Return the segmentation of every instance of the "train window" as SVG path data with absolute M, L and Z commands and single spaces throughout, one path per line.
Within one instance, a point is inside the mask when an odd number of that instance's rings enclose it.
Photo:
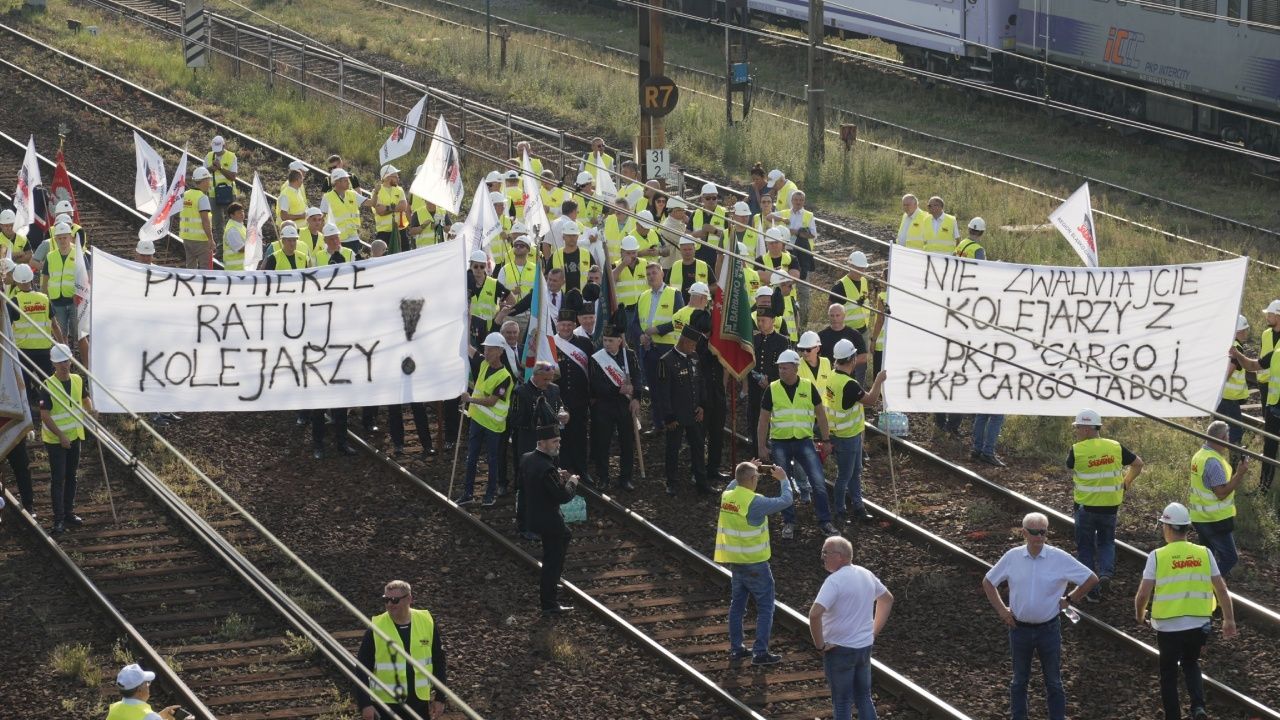
M 1274 27 L 1262 27 L 1258 25 L 1250 25 L 1254 29 L 1277 31 L 1275 26 L 1280 26 L 1280 0 L 1251 0 L 1248 4 L 1247 19 L 1251 23 L 1260 23 Z
M 1180 5 L 1183 16 L 1210 22 L 1214 21 L 1212 16 L 1216 14 L 1218 4 L 1217 0 L 1180 0 Z
M 1177 0 L 1148 0 L 1140 5 L 1143 8 L 1150 11 L 1171 14 L 1174 12 L 1173 8 L 1177 7 Z M 1165 7 L 1170 8 L 1166 10 Z
M 1238 20 L 1241 16 L 1241 0 L 1227 0 L 1227 16 L 1231 25 L 1238 25 L 1238 22 L 1233 22 L 1233 20 Z

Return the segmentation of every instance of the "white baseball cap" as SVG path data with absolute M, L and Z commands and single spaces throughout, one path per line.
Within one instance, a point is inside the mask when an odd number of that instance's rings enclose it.
M 696 245 L 695 241 L 692 237 L 688 236 L 681 236 L 678 244 L 681 246 L 690 245 Z
M 801 336 L 797 344 L 797 348 L 804 349 L 809 349 L 820 346 L 821 342 L 818 335 L 815 331 L 809 330 L 811 331 L 805 331 Z
M 582 171 L 576 177 L 576 185 L 581 186 L 595 182 L 595 177 L 590 172 Z
M 70 224 L 63 222 L 65 223 L 58 223 L 54 228 L 53 234 L 56 236 L 73 233 Z
M 785 227 L 779 226 L 775 226 L 766 231 L 765 236 L 767 242 L 788 242 L 790 238 L 790 231 Z
M 767 177 L 767 181 L 771 184 L 782 178 L 783 174 L 781 170 L 775 168 L 768 173 Z
M 60 343 L 53 345 L 50 351 L 50 358 L 52 362 L 57 363 L 70 361 L 72 357 L 72 353 L 67 345 Z
M 985 220 L 980 217 L 974 217 L 968 224 L 968 229 L 980 232 L 985 232 L 986 226 Z
M 1271 302 L 1264 310 L 1265 313 L 1274 314 L 1280 314 L 1280 299 L 1276 299 Z
M 780 353 L 776 363 L 780 365 L 788 363 L 797 364 L 800 362 L 800 355 L 793 350 L 789 349 Z
M 15 283 L 28 283 L 34 281 L 34 273 L 30 266 L 24 263 L 16 266 L 13 270 L 13 279 Z
M 192 174 L 192 180 L 195 182 L 199 182 L 211 178 L 211 172 L 206 168 L 202 166 L 195 169 Z
M 672 198 L 668 203 L 668 210 L 687 210 L 689 206 L 685 201 L 680 198 Z
M 145 683 L 153 682 L 156 677 L 155 673 L 143 670 L 137 663 L 123 666 L 117 675 L 116 682 L 119 689 L 127 691 L 134 690 Z
M 856 347 L 853 342 L 847 339 L 841 339 L 835 345 L 833 349 L 833 355 L 836 360 L 845 360 L 853 356 L 856 352 Z
M 309 207 L 305 213 L 305 217 L 309 219 L 311 217 L 316 216 L 320 216 L 324 214 L 318 207 Z
M 637 222 L 642 225 L 651 227 L 654 223 L 654 218 L 651 212 L 647 210 L 643 210 L 636 215 Z
M 487 265 L 489 259 L 487 253 L 483 250 L 478 249 L 471 252 L 469 256 L 469 263 L 483 263 Z
M 715 195 L 718 196 L 719 192 L 717 186 L 713 183 L 705 183 L 701 189 L 701 196 Z
M 1242 315 L 1238 315 L 1236 327 L 1236 332 L 1247 330 L 1250 326 L 1246 316 Z
M 1085 426 L 1100 427 L 1102 423 L 1101 416 L 1096 411 L 1089 409 L 1084 409 L 1077 414 L 1073 423 L 1074 426 Z
M 1188 509 L 1182 504 L 1177 502 L 1170 502 L 1164 509 L 1158 521 L 1166 525 L 1181 526 L 1191 525 L 1191 521 Z
M 506 198 L 502 193 L 494 191 L 489 193 L 489 198 L 490 202 L 494 204 L 503 203 L 505 204 Z
M 281 238 L 290 238 L 297 239 L 299 236 L 298 228 L 292 223 L 286 223 L 281 226 L 280 235 Z
M 627 235 L 620 241 L 620 249 L 624 251 L 639 251 L 639 242 L 633 235 Z
M 350 177 L 349 173 L 344 168 L 335 168 L 330 173 L 330 180 L 333 184 L 342 179 L 346 179 Z
M 222 136 L 218 135 L 213 138 L 211 142 L 211 149 L 215 151 L 222 151 L 225 147 L 225 140 Z
M 755 298 L 758 299 L 762 297 L 772 297 L 773 291 L 768 285 L 763 285 L 756 289 Z
M 691 296 L 695 294 L 704 296 L 709 298 L 711 294 L 708 285 L 702 282 L 696 282 L 691 285 L 689 292 Z
M 62 200 L 57 203 L 54 210 L 55 214 L 70 214 L 74 212 L 74 209 L 71 202 L 67 200 Z
M 150 240 L 142 239 L 137 243 L 135 250 L 138 255 L 154 255 L 156 251 L 154 241 Z
M 794 282 L 794 278 L 786 273 L 774 271 L 770 278 L 770 284 L 775 286 L 780 284 Z
M 749 217 L 751 214 L 750 207 L 746 202 L 738 201 L 733 205 L 733 216 L 742 216 Z
M 485 184 L 500 182 L 503 180 L 502 175 L 496 170 L 489 172 L 485 179 Z
M 13 210 L 7 209 L 0 211 L 0 224 L 13 224 L 16 220 L 16 215 Z
M 865 253 L 861 251 L 853 251 L 848 258 L 848 262 L 853 266 L 857 268 L 863 269 L 867 268 L 869 264 Z
M 289 163 L 288 168 L 291 171 L 304 171 L 308 168 L 305 162 L 301 160 L 295 160 Z
M 330 222 L 325 224 L 322 229 L 321 233 L 323 236 L 338 235 L 340 234 L 340 230 L 336 224 Z
M 386 164 L 380 170 L 380 178 L 383 179 L 400 172 L 394 165 Z
M 500 333 L 496 332 L 492 332 L 486 336 L 482 344 L 485 347 L 507 348 L 506 341 Z

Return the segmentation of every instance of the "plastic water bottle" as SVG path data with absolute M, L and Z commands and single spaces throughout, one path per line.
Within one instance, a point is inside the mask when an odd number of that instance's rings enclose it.
M 1061 611 L 1071 623 L 1075 624 L 1079 622 L 1080 618 L 1079 612 L 1072 606 L 1069 605 Z

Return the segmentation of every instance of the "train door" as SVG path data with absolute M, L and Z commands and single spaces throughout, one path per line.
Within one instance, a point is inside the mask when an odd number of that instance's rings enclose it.
M 1018 12 L 1018 0 L 966 0 L 964 37 L 970 46 L 969 55 L 985 56 L 997 50 L 1011 50 L 1014 46 L 1016 24 L 1009 21 L 1015 20 Z

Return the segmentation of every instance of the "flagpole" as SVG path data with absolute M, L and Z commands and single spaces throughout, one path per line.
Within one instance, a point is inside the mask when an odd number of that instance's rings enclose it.
M 730 467 L 736 468 L 737 464 L 736 456 L 738 443 L 737 436 L 737 399 L 739 390 L 737 378 L 729 377 L 730 397 L 730 432 L 729 436 L 730 450 Z M 716 431 L 723 432 L 723 428 L 717 428 Z

